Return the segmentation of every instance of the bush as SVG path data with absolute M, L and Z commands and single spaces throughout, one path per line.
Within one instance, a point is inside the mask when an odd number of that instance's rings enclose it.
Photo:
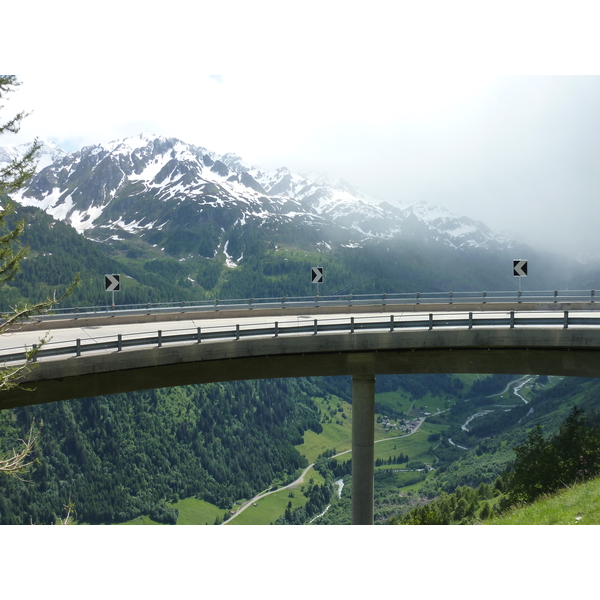
M 178 517 L 178 510 L 172 507 L 168 507 L 165 503 L 161 501 L 154 505 L 149 515 L 152 520 L 159 523 L 168 524 L 176 524 Z

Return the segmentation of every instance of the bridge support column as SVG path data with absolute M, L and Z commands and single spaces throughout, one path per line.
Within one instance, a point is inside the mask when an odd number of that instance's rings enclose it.
M 372 525 L 374 521 L 374 429 L 375 375 L 361 375 L 352 377 L 352 525 Z

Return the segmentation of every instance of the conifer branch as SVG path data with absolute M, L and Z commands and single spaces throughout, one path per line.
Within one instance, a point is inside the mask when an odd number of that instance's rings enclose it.
M 13 477 L 22 481 L 28 481 L 21 476 L 28 467 L 37 462 L 38 459 L 28 460 L 29 456 L 33 450 L 36 441 L 39 435 L 40 429 L 34 430 L 35 423 L 33 421 L 26 440 L 20 439 L 23 445 L 20 451 L 16 451 L 13 447 L 12 452 L 0 458 L 0 473 Z

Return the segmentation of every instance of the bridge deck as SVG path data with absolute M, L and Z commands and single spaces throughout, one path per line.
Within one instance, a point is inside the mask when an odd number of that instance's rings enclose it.
M 132 323 L 116 323 L 109 317 L 98 323 L 69 322 L 69 327 L 51 329 L 52 340 L 40 352 L 38 365 L 23 381 L 35 385 L 36 391 L 8 390 L 0 396 L 0 408 L 137 390 L 216 381 L 319 375 L 351 375 L 393 373 L 459 372 L 549 374 L 600 376 L 600 315 L 595 311 L 528 310 L 516 312 L 503 310 L 461 311 L 455 306 L 431 313 L 410 310 L 362 312 L 311 313 L 305 308 L 300 315 L 277 310 L 277 319 L 245 310 L 245 317 L 223 313 L 218 317 L 180 318 L 158 322 L 136 317 Z M 0 337 L 0 358 L 19 354 L 24 347 L 35 343 L 44 329 L 15 331 Z

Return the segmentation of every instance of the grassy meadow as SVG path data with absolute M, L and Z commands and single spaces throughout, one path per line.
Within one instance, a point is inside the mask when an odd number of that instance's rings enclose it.
M 542 498 L 531 504 L 523 507 L 516 508 L 501 516 L 485 521 L 485 525 L 600 525 L 600 478 L 591 481 L 571 486 L 555 494 Z

